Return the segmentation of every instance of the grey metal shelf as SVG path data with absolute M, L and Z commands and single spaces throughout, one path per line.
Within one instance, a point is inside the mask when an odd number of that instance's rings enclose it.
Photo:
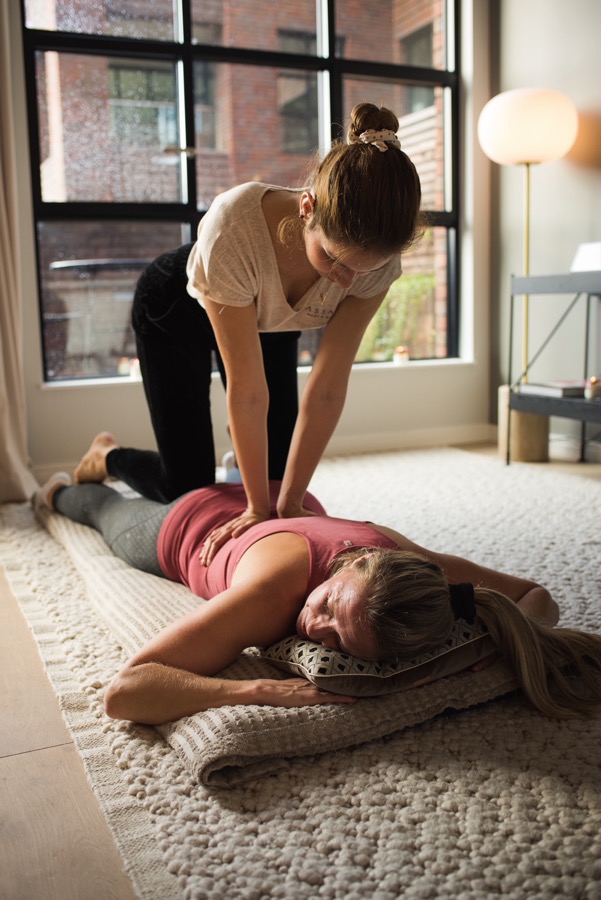
M 523 394 L 516 390 L 511 394 L 510 408 L 518 411 L 549 416 L 556 416 L 588 422 L 601 424 L 601 400 L 597 399 L 589 400 L 582 398 L 552 397 L 534 394 Z
M 533 363 L 538 358 L 570 312 L 578 303 L 581 297 L 585 299 L 586 309 L 583 362 L 583 379 L 589 377 L 588 366 L 591 307 L 591 297 L 601 297 L 601 271 L 592 271 L 536 276 L 512 276 L 511 284 L 509 352 L 509 364 L 508 369 L 510 384 L 508 396 L 508 414 L 506 462 L 510 464 L 511 410 L 549 416 L 573 419 L 581 422 L 580 460 L 585 461 L 586 423 L 601 423 L 601 403 L 598 399 L 588 400 L 584 398 L 552 397 L 540 394 L 520 393 L 520 385 Z M 515 382 L 511 383 L 513 368 L 515 298 L 537 295 L 557 295 L 572 294 L 573 298 L 536 352 L 529 360 L 526 367 Z
M 512 295 L 571 294 L 580 294 L 601 296 L 601 271 L 591 271 L 589 272 L 575 272 L 553 275 L 525 276 L 512 276 Z

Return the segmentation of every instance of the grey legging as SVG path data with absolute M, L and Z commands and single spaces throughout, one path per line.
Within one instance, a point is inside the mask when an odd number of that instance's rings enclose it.
M 133 567 L 158 576 L 165 577 L 159 565 L 157 554 L 157 542 L 160 529 L 167 514 L 178 501 L 166 504 L 143 498 L 129 499 L 104 484 L 89 483 L 61 488 L 54 493 L 53 504 L 56 511 L 74 521 L 91 527 L 100 533 L 108 546 L 115 555 Z

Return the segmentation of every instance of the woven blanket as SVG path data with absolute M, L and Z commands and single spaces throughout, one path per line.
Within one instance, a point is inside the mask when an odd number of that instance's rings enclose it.
M 454 715 L 435 716 L 445 710 L 474 705 L 515 686 L 510 673 L 496 665 L 478 677 L 458 676 L 399 695 L 360 701 L 352 707 L 326 707 L 298 710 L 246 707 L 210 711 L 160 729 L 164 742 L 154 729 L 106 720 L 101 705 L 103 686 L 126 657 L 160 627 L 198 602 L 185 588 L 134 571 L 112 556 L 96 533 L 52 514 L 43 529 L 24 504 L 0 508 L 0 559 L 36 635 L 57 695 L 140 896 L 159 897 L 420 897 L 464 893 L 470 895 L 597 897 L 599 837 L 596 725 L 589 722 L 558 723 L 535 713 L 517 693 Z M 456 451 L 442 450 L 323 461 L 311 487 L 333 514 L 385 522 L 430 547 L 463 554 L 488 565 L 528 575 L 548 585 L 562 608 L 562 624 L 599 629 L 598 487 L 594 483 Z M 129 830 L 125 832 L 115 808 L 139 818 L 136 828 L 176 877 L 172 882 L 154 859 L 154 882 L 149 884 Z M 226 672 L 231 677 L 258 677 L 268 665 L 249 652 Z M 99 759 L 119 772 L 124 796 L 117 800 L 114 774 L 95 777 Z M 113 784 L 110 803 L 102 794 L 108 780 Z

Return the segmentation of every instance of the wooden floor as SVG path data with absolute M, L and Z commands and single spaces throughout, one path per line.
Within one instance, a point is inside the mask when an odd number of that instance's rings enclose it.
M 2 727 L 0 731 L 0 897 L 4 900 L 129 900 L 136 897 L 101 811 L 87 780 L 82 763 L 64 723 L 55 695 L 47 678 L 33 637 L 0 567 L 0 694 L 2 709 Z
M 4 900 L 131 900 L 135 895 L 99 806 L 88 784 L 81 761 L 64 723 L 53 691 L 46 676 L 33 637 L 0 568 L 0 695 L 2 707 L 2 727 L 0 735 L 0 897 Z M 601 467 L 598 463 L 562 462 L 540 464 L 546 469 L 599 480 Z M 497 455 L 496 446 L 463 447 L 487 455 Z

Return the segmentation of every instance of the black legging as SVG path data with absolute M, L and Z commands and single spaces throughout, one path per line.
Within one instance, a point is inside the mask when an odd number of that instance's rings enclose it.
M 146 397 L 159 453 L 123 448 L 111 451 L 106 460 L 109 474 L 125 482 L 145 497 L 167 503 L 193 489 L 214 483 L 216 465 L 210 404 L 211 375 L 215 359 L 225 386 L 225 373 L 212 327 L 205 311 L 186 291 L 186 264 L 192 245 L 188 244 L 157 258 L 140 277 L 133 301 L 132 318 Z M 269 406 L 267 423 L 269 456 L 268 467 L 270 480 L 282 480 L 298 410 L 297 357 L 299 332 L 260 333 L 266 378 L 269 391 Z
M 53 507 L 61 514 L 77 522 L 91 527 L 100 533 L 108 546 L 116 556 L 135 568 L 158 576 L 165 577 L 159 565 L 157 553 L 158 536 L 165 517 L 177 501 L 168 504 L 164 504 L 144 498 L 129 499 L 105 484 L 90 483 L 61 488 L 56 491 L 53 498 Z

